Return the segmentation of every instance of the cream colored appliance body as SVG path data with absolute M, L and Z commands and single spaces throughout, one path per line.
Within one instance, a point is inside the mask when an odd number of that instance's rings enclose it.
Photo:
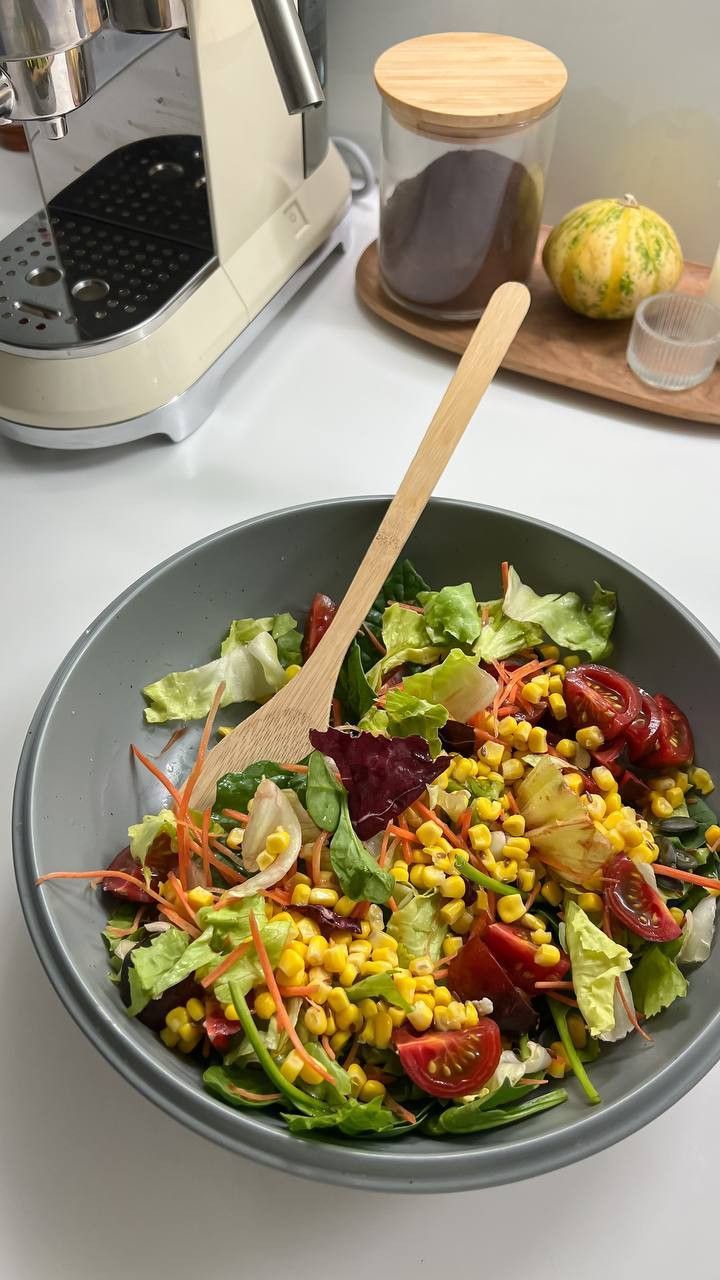
M 199 425 L 214 405 L 220 380 L 232 362 L 326 257 L 348 241 L 349 171 L 327 137 L 322 88 L 324 77 L 324 0 L 300 0 L 299 16 L 292 0 L 109 0 L 43 0 L 27 0 L 44 21 L 18 32 L 15 0 L 0 0 L 0 117 L 24 119 L 41 194 L 38 209 L 0 241 L 0 431 L 31 443 L 76 448 L 116 443 L 160 432 L 180 440 Z

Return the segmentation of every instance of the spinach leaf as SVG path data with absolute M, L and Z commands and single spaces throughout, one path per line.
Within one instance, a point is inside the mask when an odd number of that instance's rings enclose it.
M 685 849 L 698 848 L 705 843 L 707 829 L 711 826 L 717 824 L 718 819 L 713 811 L 700 794 L 692 794 L 687 797 L 688 816 L 698 823 L 698 828 L 696 832 L 679 838 Z
M 330 847 L 330 857 L 333 870 L 339 881 L 344 895 L 355 901 L 367 901 L 383 905 L 392 894 L 396 883 L 389 873 L 381 869 L 357 836 L 350 819 L 347 800 L 344 795 L 341 802 L 340 817 Z
M 268 778 L 275 782 L 280 788 L 293 790 L 305 805 L 307 775 L 287 771 L 275 762 L 266 760 L 253 763 L 240 773 L 231 773 L 223 775 L 218 781 L 212 821 L 218 822 L 226 832 L 238 824 L 222 814 L 223 809 L 228 808 L 247 813 L 247 807 L 263 778 Z
M 353 1098 L 348 1098 L 342 1105 L 329 1112 L 319 1115 L 308 1116 L 288 1114 L 283 1115 L 291 1133 L 299 1134 L 318 1129 L 328 1129 L 337 1128 L 345 1135 L 380 1134 L 390 1136 L 388 1131 L 395 1130 L 406 1131 L 408 1127 L 407 1123 L 399 1122 L 395 1115 L 377 1098 L 368 1103 L 362 1103 Z
M 340 817 L 342 800 L 346 793 L 344 787 L 336 779 L 329 769 L 324 756 L 320 751 L 313 751 L 309 758 L 306 794 L 306 808 L 316 826 L 327 832 L 334 832 L 338 824 Z
M 536 1097 L 521 1101 L 509 1106 L 485 1106 L 483 1100 L 459 1106 L 449 1106 L 426 1127 L 431 1136 L 474 1133 L 501 1127 L 518 1122 L 561 1104 L 567 1100 L 568 1095 L 566 1089 L 557 1089 Z M 489 1103 L 498 1095 L 490 1095 Z
M 411 1006 L 400 994 L 389 973 L 371 974 L 345 990 L 350 1001 L 357 1002 L 367 998 L 382 998 L 388 1003 L 407 1012 L 411 1010 Z
M 359 642 L 354 640 L 346 656 L 340 671 L 336 687 L 336 694 L 341 703 L 345 720 L 350 723 L 357 724 L 373 705 L 375 700 L 375 694 L 366 677 Z
M 240 1109 L 261 1109 L 272 1105 L 277 1099 L 270 1098 L 266 1101 L 255 1101 L 244 1097 L 236 1091 L 240 1089 L 256 1094 L 266 1094 L 271 1092 L 271 1088 L 265 1075 L 256 1069 L 245 1067 L 212 1065 L 203 1072 L 203 1082 L 208 1092 L 230 1106 Z

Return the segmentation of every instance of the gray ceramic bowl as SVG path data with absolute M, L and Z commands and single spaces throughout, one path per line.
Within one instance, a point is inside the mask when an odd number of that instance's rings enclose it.
M 68 881 L 35 888 L 35 877 L 51 870 L 102 868 L 125 842 L 128 823 L 160 807 L 160 787 L 131 765 L 128 746 L 133 741 L 154 756 L 169 737 L 168 727 L 143 725 L 141 686 L 166 672 L 211 659 L 231 618 L 289 610 L 301 616 L 315 590 L 341 596 L 384 510 L 386 499 L 352 499 L 273 513 L 214 535 L 172 558 L 131 587 L 85 633 L 60 668 L 35 715 L 20 762 L 14 813 L 15 864 L 20 896 L 33 941 L 53 985 L 75 1020 L 106 1058 L 150 1099 L 194 1130 L 239 1153 L 300 1175 L 367 1188 L 435 1192 L 493 1185 L 541 1173 L 603 1149 L 651 1120 L 690 1088 L 720 1058 L 720 950 L 692 976 L 690 996 L 656 1021 L 651 1048 L 632 1037 L 604 1053 L 591 1071 L 604 1103 L 592 1109 L 571 1081 L 569 1102 L 518 1126 L 446 1142 L 414 1137 L 390 1143 L 293 1138 L 280 1122 L 266 1115 L 232 1111 L 203 1092 L 195 1065 L 168 1053 L 151 1031 L 127 1018 L 107 975 L 100 933 L 104 915 L 96 892 Z M 668 692 L 692 717 L 701 761 L 720 774 L 720 746 L 711 691 L 719 686 L 720 650 L 709 634 L 672 598 L 632 568 L 573 536 L 521 517 L 467 504 L 433 501 L 407 548 L 422 574 L 437 585 L 471 579 L 481 599 L 496 594 L 499 562 L 508 558 L 538 590 L 589 589 L 594 578 L 619 591 L 620 611 L 616 635 L 616 664 L 648 688 Z M 164 759 L 181 778 L 198 737 L 194 729 Z

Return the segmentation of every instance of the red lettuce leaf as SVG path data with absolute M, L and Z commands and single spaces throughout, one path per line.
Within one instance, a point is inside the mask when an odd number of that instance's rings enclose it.
M 419 736 L 390 739 L 364 732 L 329 729 L 325 732 L 311 731 L 310 738 L 312 745 L 335 762 L 347 791 L 350 817 L 359 839 L 366 840 L 384 829 L 388 822 L 397 817 L 420 796 L 426 787 L 450 765 L 450 758 L 445 756 L 432 760 L 426 740 Z

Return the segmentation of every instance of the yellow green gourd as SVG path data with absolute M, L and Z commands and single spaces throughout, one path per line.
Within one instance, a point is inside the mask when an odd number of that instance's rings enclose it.
M 674 288 L 682 274 L 683 262 L 681 247 L 671 226 L 658 214 L 637 202 L 632 195 L 614 199 L 597 199 L 578 206 L 553 228 L 543 250 L 543 266 L 564 302 L 576 312 L 595 319 L 623 319 L 631 316 L 640 302 L 650 295 Z

